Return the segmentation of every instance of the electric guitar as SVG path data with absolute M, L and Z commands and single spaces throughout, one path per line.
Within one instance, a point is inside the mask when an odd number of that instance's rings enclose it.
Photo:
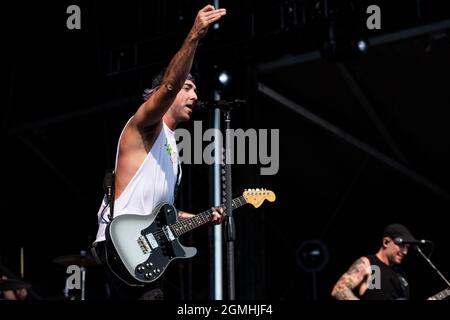
M 449 298 L 450 296 L 450 288 L 447 288 L 428 298 L 427 300 L 444 300 Z
M 161 203 L 153 210 L 152 214 L 146 215 L 123 214 L 116 217 L 107 225 L 106 236 L 107 264 L 113 273 L 129 284 L 140 284 L 154 282 L 163 274 L 172 260 L 180 258 L 191 258 L 197 253 L 196 248 L 183 246 L 178 239 L 183 234 L 211 221 L 213 216 L 211 208 L 186 220 L 178 221 L 178 211 L 174 206 L 168 203 Z M 232 200 L 232 210 L 249 203 L 258 208 L 266 200 L 273 202 L 276 197 L 273 191 L 262 189 L 250 189 L 243 192 L 242 196 Z

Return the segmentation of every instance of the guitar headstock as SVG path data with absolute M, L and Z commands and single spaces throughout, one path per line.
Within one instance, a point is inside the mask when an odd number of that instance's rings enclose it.
M 276 197 L 274 192 L 270 190 L 262 189 L 256 188 L 258 189 L 247 189 L 243 192 L 243 196 L 247 202 L 248 203 L 252 204 L 255 208 L 258 208 L 265 201 L 263 200 L 267 200 L 271 202 L 275 201 Z

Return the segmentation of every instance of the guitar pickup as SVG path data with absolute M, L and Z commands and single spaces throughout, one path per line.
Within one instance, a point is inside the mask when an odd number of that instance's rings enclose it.
M 165 232 L 166 238 L 170 241 L 171 241 L 175 240 L 175 236 L 173 235 L 172 231 L 169 226 L 164 226 L 163 228 L 164 234 Z
M 153 233 L 148 233 L 150 234 L 146 234 L 145 236 L 149 244 L 151 249 L 153 250 L 159 247 L 159 245 L 154 236 Z

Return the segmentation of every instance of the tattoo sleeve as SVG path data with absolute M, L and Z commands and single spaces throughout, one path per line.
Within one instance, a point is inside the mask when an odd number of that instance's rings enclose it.
M 361 259 L 356 260 L 350 267 L 346 274 L 351 275 L 363 275 L 365 272 L 365 264 L 364 260 L 360 258 Z
M 355 286 L 352 280 L 344 275 L 338 282 L 335 287 L 334 293 L 334 297 L 338 300 L 359 300 L 359 299 L 352 291 Z
M 352 291 L 361 284 L 364 280 L 366 276 L 366 265 L 364 259 L 358 259 L 352 264 L 348 270 L 338 281 L 333 289 L 332 296 L 339 300 L 360 300 Z

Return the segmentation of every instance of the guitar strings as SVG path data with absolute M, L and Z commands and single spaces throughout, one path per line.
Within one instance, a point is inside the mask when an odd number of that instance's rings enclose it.
M 173 226 L 178 224 L 181 227 L 177 229 L 175 229 L 175 232 L 178 236 L 178 232 L 177 231 L 181 228 L 184 232 L 184 230 L 188 231 L 192 230 L 191 226 L 193 226 L 188 222 L 192 219 L 202 217 L 199 219 L 203 219 L 203 217 L 207 217 L 207 221 L 204 221 L 204 223 L 208 222 L 213 211 L 214 210 L 210 209 L 197 215 L 189 219 L 183 221 L 179 221 L 174 224 L 169 226 L 173 233 L 174 231 Z M 243 197 L 244 196 L 242 196 L 232 200 L 232 207 L 236 208 L 241 206 L 245 204 L 246 202 Z M 163 240 L 165 237 L 165 233 L 162 229 L 152 234 L 156 237 L 154 238 L 158 240 Z M 223 208 L 223 205 L 219 206 Z M 195 225 L 194 228 L 196 227 Z
M 192 225 L 188 225 L 188 221 L 190 220 L 186 220 L 184 221 L 178 221 L 178 222 L 174 224 L 169 226 L 171 228 L 172 232 L 173 230 L 172 226 L 179 224 L 180 226 L 180 228 L 184 229 L 187 225 L 189 229 L 189 227 Z M 159 240 L 164 239 L 165 235 L 165 232 L 162 230 L 160 230 L 152 234 Z M 197 218 L 197 220 L 200 216 L 204 216 L 211 215 L 212 211 L 213 210 L 209 210 L 190 218 L 192 219 Z M 175 233 L 177 233 L 177 229 L 175 229 Z M 208 218 L 207 218 L 208 220 L 210 219 Z M 205 223 L 207 222 L 206 220 Z

